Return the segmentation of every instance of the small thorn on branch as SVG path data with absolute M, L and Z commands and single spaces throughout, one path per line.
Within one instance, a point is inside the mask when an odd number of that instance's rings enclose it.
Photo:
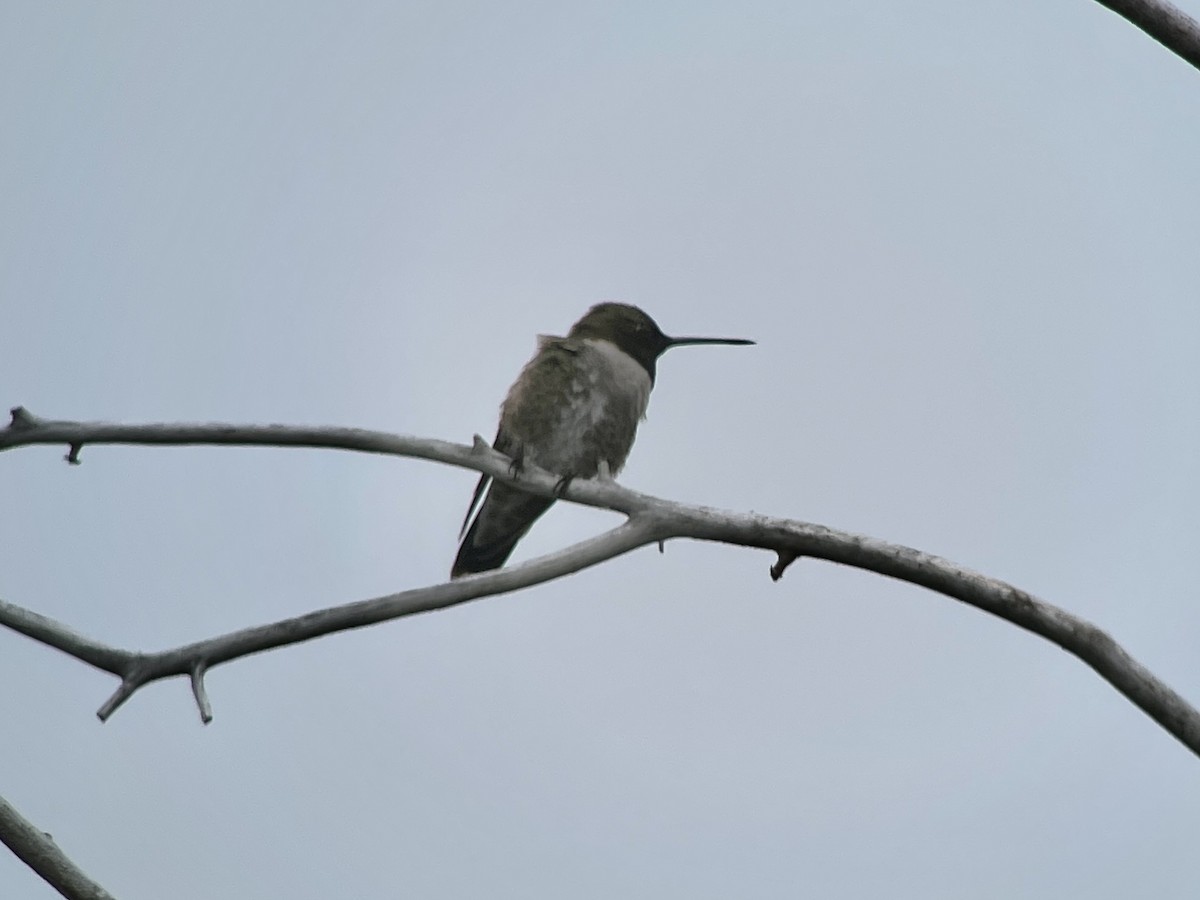
M 658 550 L 661 555 L 665 554 L 665 540 L 659 540 L 657 543 Z
M 96 713 L 101 722 L 106 722 L 111 715 L 133 694 L 140 685 L 141 681 L 126 675 L 118 688 Z
M 778 560 L 771 567 L 769 571 L 772 581 L 779 581 L 788 567 L 796 560 L 800 558 L 802 554 L 789 550 L 777 551 Z
M 20 430 L 34 428 L 38 423 L 38 419 L 22 406 L 17 406 L 10 409 L 11 420 L 8 427 L 13 430 Z
M 206 665 L 202 662 L 197 662 L 190 672 L 192 690 L 199 710 L 202 723 L 206 725 L 212 721 L 213 717 L 212 708 L 206 690 L 204 679 L 206 671 Z
M 83 445 L 80 443 L 72 443 L 69 448 L 69 452 L 64 458 L 67 463 L 71 465 L 77 465 L 81 464 L 81 460 L 78 457 Z

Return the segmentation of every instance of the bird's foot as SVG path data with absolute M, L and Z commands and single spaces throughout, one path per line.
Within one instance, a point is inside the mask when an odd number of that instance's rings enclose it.
M 519 446 L 513 455 L 509 467 L 509 474 L 512 478 L 517 479 L 524 473 L 525 467 L 525 457 L 524 446 Z
M 599 460 L 595 475 L 589 478 L 602 483 L 609 483 L 614 481 L 611 467 L 607 460 Z M 573 481 L 579 476 L 574 472 L 560 477 L 554 486 L 553 491 L 556 497 L 562 497 Z

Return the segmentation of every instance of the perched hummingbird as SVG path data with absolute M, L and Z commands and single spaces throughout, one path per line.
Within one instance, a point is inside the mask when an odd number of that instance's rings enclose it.
M 749 339 L 667 337 L 647 314 L 635 306 L 608 302 L 593 306 L 570 330 L 566 337 L 538 336 L 538 351 L 522 371 L 503 402 L 494 448 L 512 458 L 514 474 L 528 462 L 561 476 L 563 485 L 576 477 L 614 477 L 626 461 L 640 420 L 644 418 L 659 356 L 673 346 L 706 344 L 753 345 Z M 554 501 L 505 484 L 492 482 L 486 474 L 480 478 L 460 532 L 461 541 L 451 578 L 502 567 L 517 543 Z

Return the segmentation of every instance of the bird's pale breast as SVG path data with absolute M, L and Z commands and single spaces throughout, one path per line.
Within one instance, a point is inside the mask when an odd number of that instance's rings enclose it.
M 602 460 L 614 475 L 623 465 L 632 444 L 639 421 L 644 417 L 652 384 L 649 375 L 641 365 L 609 341 L 598 339 L 546 339 L 508 396 L 502 409 L 501 428 L 523 447 L 527 460 L 552 472 L 589 477 L 595 476 Z

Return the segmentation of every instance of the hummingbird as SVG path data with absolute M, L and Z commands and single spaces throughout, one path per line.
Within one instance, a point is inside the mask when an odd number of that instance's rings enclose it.
M 561 476 L 557 490 L 560 494 L 573 478 L 613 477 L 622 469 L 634 440 L 639 421 L 644 419 L 659 357 L 671 347 L 708 344 L 747 345 L 755 343 L 747 339 L 666 336 L 650 316 L 636 306 L 605 301 L 590 308 L 564 337 L 539 335 L 537 352 L 522 370 L 501 405 L 499 427 L 492 447 L 511 458 L 511 473 L 518 476 L 527 462 Z M 450 574 L 452 578 L 499 568 L 538 518 L 553 504 L 553 500 L 526 492 L 483 475 L 478 482 L 460 532 L 460 546 Z

